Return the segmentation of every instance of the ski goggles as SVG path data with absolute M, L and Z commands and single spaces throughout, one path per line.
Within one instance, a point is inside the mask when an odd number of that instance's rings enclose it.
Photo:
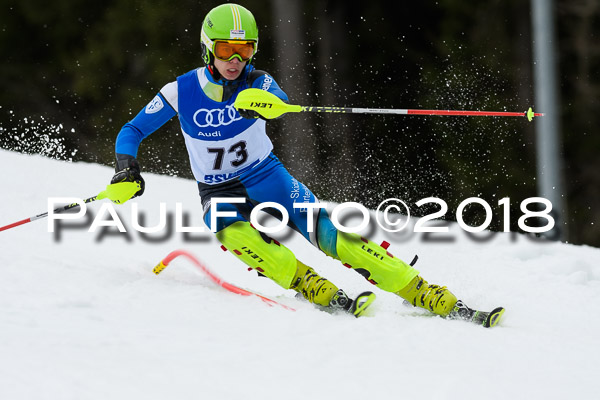
M 223 40 L 214 40 L 213 53 L 216 58 L 222 61 L 231 61 L 232 59 L 237 57 L 241 62 L 248 61 L 254 55 L 255 43 L 254 41 L 243 41 L 235 40 L 237 41 Z

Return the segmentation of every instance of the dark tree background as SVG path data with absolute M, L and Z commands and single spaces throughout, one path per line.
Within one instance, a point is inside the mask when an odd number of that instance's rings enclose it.
M 259 51 L 254 64 L 272 74 L 296 104 L 394 108 L 430 108 L 523 111 L 534 105 L 530 8 L 529 1 L 495 0 L 439 2 L 394 2 L 249 0 L 238 2 L 254 12 L 260 29 Z M 162 86 L 201 64 L 199 38 L 203 16 L 220 1 L 125 0 L 97 2 L 78 0 L 2 0 L 0 47 L 3 60 L 0 69 L 0 146 L 11 150 L 112 165 L 115 139 L 122 125 L 140 111 Z M 487 200 L 496 214 L 491 228 L 501 229 L 499 199 L 511 197 L 515 231 L 520 200 L 536 195 L 534 124 L 523 118 L 435 117 L 292 114 L 268 124 L 278 154 L 293 174 L 310 186 L 319 198 L 332 201 L 358 201 L 372 208 L 388 197 L 398 197 L 413 205 L 416 216 L 433 210 L 414 206 L 415 201 L 434 195 L 445 200 L 450 207 L 448 219 L 461 201 L 473 195 Z M 599 217 L 600 181 L 599 135 L 600 47 L 598 43 L 600 4 L 597 0 L 556 0 L 555 7 L 561 103 L 561 122 L 566 183 L 564 195 L 569 209 L 566 219 L 570 242 L 600 245 Z M 138 157 L 145 171 L 191 178 L 187 156 L 176 118 L 144 142 Z M 466 222 L 482 223 L 482 212 L 466 212 Z

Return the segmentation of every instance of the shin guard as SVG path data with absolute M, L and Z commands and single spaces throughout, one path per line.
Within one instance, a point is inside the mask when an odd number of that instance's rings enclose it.
M 388 252 L 382 247 L 373 242 L 354 234 L 346 233 L 340 231 L 337 235 L 337 241 L 336 245 L 337 255 L 341 262 L 347 267 L 355 270 L 362 275 L 370 282 L 383 290 L 391 292 L 397 292 L 408 285 L 419 273 L 416 269 L 405 263 Z
M 297 266 L 297 262 L 294 255 L 290 250 L 273 239 L 263 238 L 259 231 L 252 227 L 249 222 L 243 221 L 238 221 L 218 232 L 216 235 L 219 241 L 231 252 L 238 258 L 250 267 L 269 278 L 285 289 L 289 289 L 296 274 Z

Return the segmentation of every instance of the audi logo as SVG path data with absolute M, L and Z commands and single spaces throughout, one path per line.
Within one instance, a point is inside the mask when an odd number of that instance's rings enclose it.
M 198 109 L 194 114 L 193 119 L 196 125 L 201 128 L 226 126 L 234 122 L 243 119 L 236 111 L 233 105 L 228 105 L 223 109 L 213 109 L 209 110 L 204 108 Z

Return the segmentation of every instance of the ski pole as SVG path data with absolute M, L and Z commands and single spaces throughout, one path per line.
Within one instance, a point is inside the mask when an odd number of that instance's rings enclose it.
M 136 182 L 122 182 L 108 185 L 106 189 L 95 196 L 83 200 L 83 203 L 89 203 L 106 198 L 118 204 L 123 203 L 131 198 L 140 188 L 140 184 Z M 48 216 L 48 211 L 16 222 L 5 226 L 0 227 L 0 231 L 7 230 Z M 80 203 L 72 203 L 55 209 L 52 213 L 60 213 L 75 208 L 80 207 Z
M 48 212 L 44 212 L 46 213 L 39 214 L 5 226 L 0 227 L 0 231 L 4 231 L 36 220 L 44 218 L 48 216 Z M 75 208 L 80 207 L 80 203 L 74 203 L 67 205 L 54 209 L 53 213 L 60 213 Z M 94 201 L 98 199 L 98 195 L 84 200 L 84 203 L 89 203 Z
M 534 113 L 531 107 L 525 112 L 474 111 L 458 110 L 433 110 L 411 109 L 396 109 L 362 108 L 334 107 L 324 106 L 304 106 L 287 104 L 272 93 L 259 89 L 251 88 L 240 92 L 234 104 L 237 110 L 242 109 L 255 111 L 263 117 L 267 119 L 272 119 L 280 116 L 285 113 L 292 112 L 314 112 L 337 113 L 368 114 L 422 115 L 455 116 L 485 116 L 508 117 L 526 117 L 530 122 L 535 117 L 543 116 L 543 113 Z

